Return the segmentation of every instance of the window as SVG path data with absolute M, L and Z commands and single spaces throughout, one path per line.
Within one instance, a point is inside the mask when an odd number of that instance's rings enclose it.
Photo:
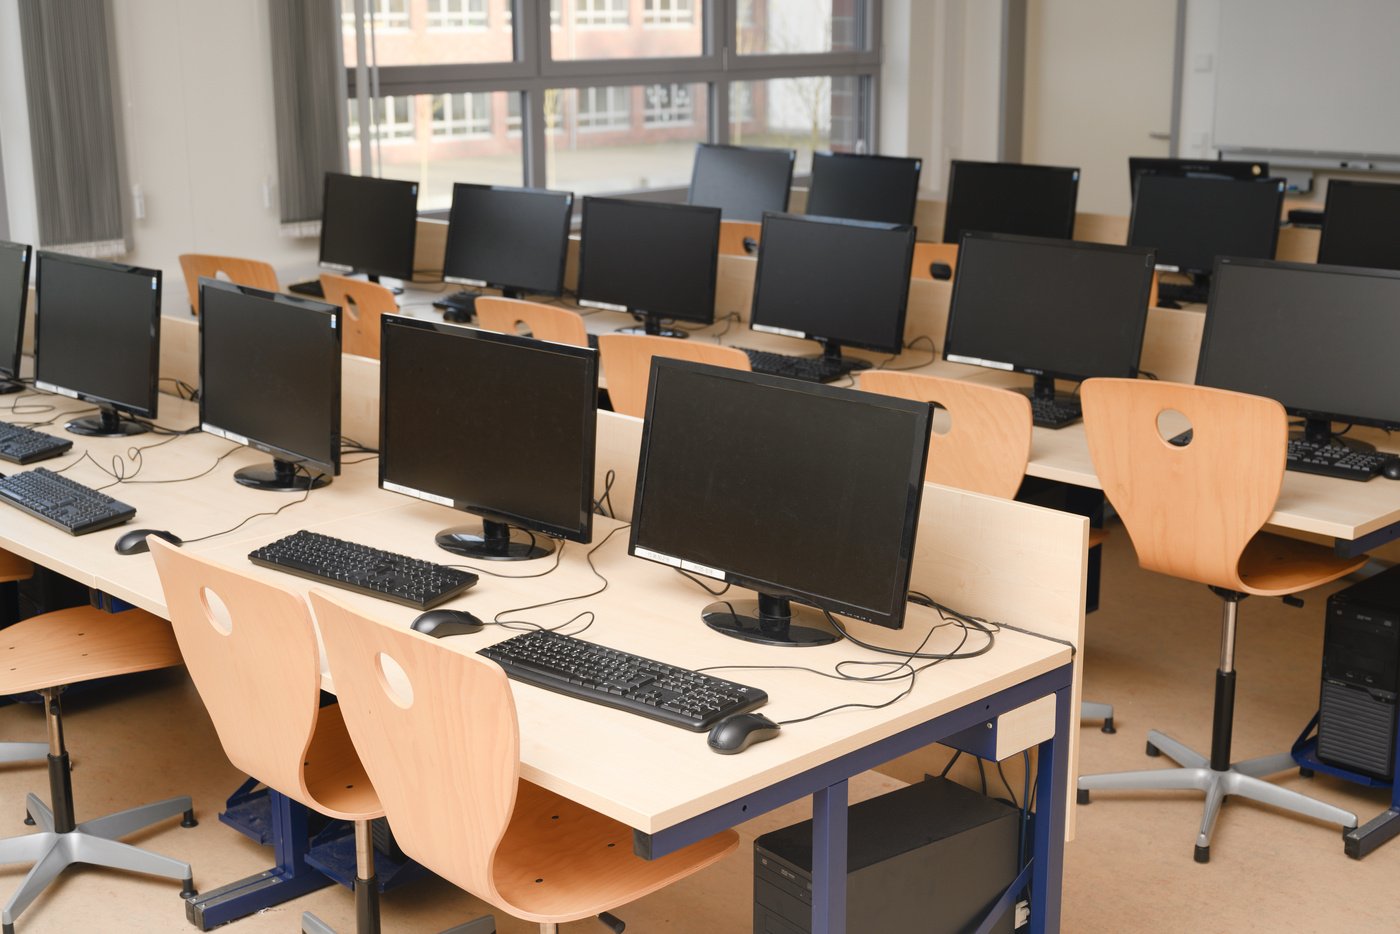
M 381 143 L 392 143 L 411 140 L 415 137 L 414 118 L 414 98 L 406 96 L 389 96 L 370 100 L 374 127 L 374 139 Z M 353 99 L 348 102 L 348 139 L 353 144 L 357 144 L 360 138 L 357 102 Z
M 517 93 L 508 93 L 507 98 L 507 104 L 506 129 L 509 134 L 519 134 L 522 130 L 522 114 L 521 95 Z
M 376 32 L 384 30 L 408 30 L 410 23 L 408 0 L 367 0 L 367 8 Z M 353 35 L 354 31 L 355 7 L 354 0 L 341 0 L 343 29 Z
M 468 28 L 479 29 L 487 28 L 489 24 L 487 5 L 487 0 L 427 0 L 427 29 L 435 30 L 464 29 Z
M 693 0 L 645 0 L 643 12 L 643 25 L 655 27 L 674 26 L 690 26 L 696 21 Z
M 432 136 L 435 140 L 489 138 L 492 133 L 491 94 L 449 93 L 433 96 Z
M 835 51 L 854 51 L 870 47 L 862 41 L 864 16 L 863 5 L 846 0 L 737 0 L 737 20 L 738 26 L 737 49 L 740 55 L 829 53 Z
M 559 28 L 562 21 L 561 0 L 550 0 L 549 11 L 549 21 L 552 28 Z M 503 13 L 503 21 L 508 28 L 513 22 L 513 0 L 504 0 L 505 6 Z
M 589 87 L 577 91 L 576 127 L 580 130 L 587 131 L 629 129 L 631 112 L 630 89 L 623 87 Z
M 742 129 L 741 125 L 754 121 L 754 103 L 753 84 L 749 82 L 735 82 L 730 85 L 730 98 L 729 102 L 731 123 Z
M 644 126 L 651 127 L 673 125 L 690 125 L 694 120 L 694 102 L 690 86 L 685 85 L 671 84 L 669 85 L 655 84 L 644 88 Z
M 575 0 L 574 23 L 581 28 L 614 27 L 628 26 L 629 21 L 629 0 Z
M 797 150 L 796 172 L 802 174 L 810 171 L 812 152 L 822 150 L 863 151 L 863 94 L 860 78 L 823 75 L 811 75 L 760 81 L 733 82 L 730 87 L 730 142 L 737 145 L 770 146 Z
M 547 187 L 573 191 L 579 195 L 617 193 L 660 187 L 685 187 L 690 180 L 696 143 L 706 141 L 708 128 L 705 118 L 707 97 L 705 84 L 639 85 L 601 88 L 553 89 L 546 92 L 546 120 L 556 108 L 565 114 L 564 130 L 543 145 L 546 164 L 543 182 Z M 655 124 L 622 118 L 602 132 L 583 128 L 587 122 L 597 122 L 601 108 L 640 107 L 644 113 L 651 108 L 647 95 L 659 88 L 668 105 L 679 99 L 692 102 L 691 120 Z

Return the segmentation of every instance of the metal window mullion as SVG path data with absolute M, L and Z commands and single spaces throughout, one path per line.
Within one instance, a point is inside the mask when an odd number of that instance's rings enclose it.
M 547 175 L 547 146 L 544 110 L 544 89 L 537 84 L 543 61 L 549 57 L 550 23 L 549 5 L 525 0 L 513 0 L 513 28 L 516 44 L 516 62 L 510 63 L 534 80 L 527 86 L 518 87 L 509 93 L 525 94 L 521 106 L 521 151 L 523 183 L 529 187 L 545 187 Z M 493 74 L 499 81 L 500 72 Z

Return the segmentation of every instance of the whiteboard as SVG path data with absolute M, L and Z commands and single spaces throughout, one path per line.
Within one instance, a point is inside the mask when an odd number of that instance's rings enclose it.
M 1220 22 L 1214 120 L 1214 144 L 1220 148 L 1400 156 L 1400 0 L 1220 0 Z

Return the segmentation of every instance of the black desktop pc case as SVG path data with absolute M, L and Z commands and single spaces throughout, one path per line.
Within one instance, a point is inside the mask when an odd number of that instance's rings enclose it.
M 945 934 L 973 931 L 1016 876 L 1019 811 L 945 779 L 929 779 L 851 806 L 848 819 L 847 930 L 854 932 Z M 756 838 L 754 852 L 754 934 L 808 934 L 811 929 L 811 821 L 804 821 Z M 1014 911 L 1007 911 L 993 931 L 1010 933 L 1013 929 Z
M 1323 762 L 1388 781 L 1394 772 L 1397 702 L 1397 689 L 1400 685 L 1400 568 L 1394 568 L 1333 594 L 1328 598 L 1316 753 Z

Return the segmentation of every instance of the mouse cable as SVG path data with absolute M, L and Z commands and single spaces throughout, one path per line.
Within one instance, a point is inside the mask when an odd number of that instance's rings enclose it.
M 276 516 L 288 508 L 297 505 L 306 501 L 315 485 L 325 475 L 321 472 L 313 476 L 300 464 L 294 466 L 294 473 L 305 474 L 310 480 L 301 497 L 297 499 L 284 504 L 275 510 L 254 513 L 241 521 L 236 525 L 224 530 L 195 538 L 183 539 L 181 544 L 190 544 L 204 541 L 217 537 L 228 534 L 241 528 L 253 519 L 264 516 Z
M 244 445 L 235 442 L 229 449 L 217 456 L 211 465 L 199 473 L 186 477 L 163 479 L 140 479 L 126 478 L 116 482 L 140 484 L 162 484 L 186 482 L 201 478 L 213 472 L 225 458 L 244 447 Z M 143 460 L 138 466 L 137 473 L 144 464 Z M 139 449 L 132 449 L 137 451 L 137 458 L 139 459 Z M 159 445 L 146 445 L 147 448 Z
M 596 619 L 596 615 L 591 610 L 585 611 L 565 622 L 553 627 L 549 627 L 527 620 L 510 620 L 502 618 L 510 614 L 515 614 L 537 609 L 541 609 L 596 596 L 607 590 L 609 586 L 609 580 L 598 571 L 592 556 L 618 532 L 631 527 L 629 523 L 616 527 L 586 552 L 586 561 L 591 572 L 602 584 L 596 588 L 585 593 L 503 610 L 496 613 L 491 622 L 509 629 L 529 630 L 544 629 L 548 631 L 558 631 L 586 615 L 590 618 L 583 628 L 569 635 L 577 635 L 588 629 Z
M 965 621 L 985 631 L 994 632 L 1004 629 L 1063 645 L 1071 650 L 1072 658 L 1077 654 L 1077 646 L 1071 641 L 999 621 L 994 621 L 962 612 L 935 601 L 927 595 L 917 591 L 910 591 L 909 600 L 914 603 L 934 609 L 945 619 L 950 617 Z
M 921 335 L 912 339 L 904 346 L 904 350 L 914 350 L 922 342 L 927 342 L 931 360 L 903 366 L 889 366 L 893 361 L 897 359 L 900 354 L 894 354 L 879 362 L 875 365 L 875 369 L 896 372 L 921 369 L 930 365 L 937 361 L 937 349 L 934 340 L 926 335 Z
M 142 451 L 168 444 L 187 433 L 173 433 L 161 440 L 148 444 L 128 447 L 126 454 L 116 453 L 112 454 L 110 468 L 104 467 L 87 451 L 64 467 L 54 470 L 55 473 L 62 473 L 85 461 L 90 462 L 109 477 L 113 478 L 113 482 L 94 489 L 101 490 L 122 482 L 132 482 L 144 465 Z M 126 467 L 127 460 L 135 463 L 135 469 L 128 473 Z

